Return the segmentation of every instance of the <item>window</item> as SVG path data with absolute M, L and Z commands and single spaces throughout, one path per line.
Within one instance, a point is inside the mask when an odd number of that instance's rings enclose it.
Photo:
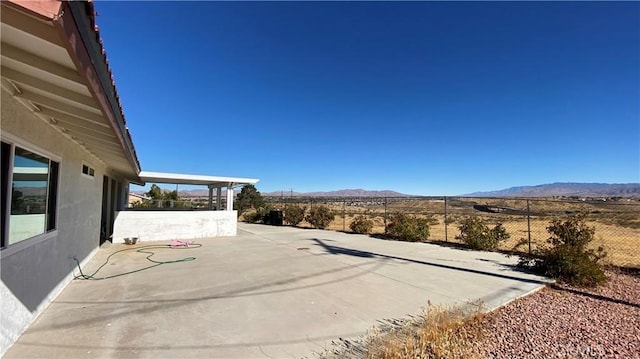
M 9 171 L 11 164 L 12 149 L 10 144 L 3 142 L 1 144 L 1 188 L 0 204 L 1 208 L 1 219 L 0 217 L 1 225 L 0 229 L 1 241 L 1 246 L 5 248 L 5 234 L 7 226 L 7 212 L 8 202 L 7 200 L 8 196 L 7 194 L 9 186 Z
M 82 174 L 92 177 L 96 176 L 95 175 L 95 169 L 85 164 L 83 164 L 82 167 Z
M 56 229 L 56 206 L 59 163 L 46 157 L 18 146 L 2 142 L 2 248 L 49 231 Z

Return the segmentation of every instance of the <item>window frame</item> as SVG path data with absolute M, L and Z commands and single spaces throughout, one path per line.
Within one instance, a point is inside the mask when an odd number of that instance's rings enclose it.
M 81 170 L 81 174 L 84 178 L 93 179 L 95 178 L 95 168 L 88 163 L 84 161 L 82 163 Z M 85 167 L 87 168 L 87 172 L 84 171 Z
M 2 229 L 2 243 L 0 243 L 0 259 L 42 242 L 57 235 L 59 222 L 59 218 L 60 200 L 59 202 L 62 157 L 44 149 L 19 137 L 3 131 L 0 137 L 0 140 L 10 146 L 10 152 L 8 164 L 7 179 L 6 188 L 2 188 L 3 195 L 1 199 L 6 207 L 6 211 L 2 213 L 4 225 Z M 51 171 L 51 162 L 57 162 L 57 177 L 53 182 L 50 176 L 47 180 L 47 201 L 50 201 L 50 192 L 55 190 L 55 203 L 51 207 L 47 202 L 47 221 L 51 209 L 54 209 L 53 220 L 53 229 L 47 229 L 51 225 L 47 222 L 44 232 L 17 242 L 12 244 L 4 243 L 9 241 L 10 218 L 12 194 L 11 187 L 13 180 L 13 171 L 16 146 L 38 155 L 45 157 L 49 160 L 49 171 Z

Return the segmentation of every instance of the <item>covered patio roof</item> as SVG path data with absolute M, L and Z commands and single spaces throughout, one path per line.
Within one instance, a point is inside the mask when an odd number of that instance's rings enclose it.
M 227 188 L 226 196 L 227 204 L 227 211 L 233 210 L 233 187 L 258 183 L 258 179 L 247 178 L 225 177 L 171 173 L 151 172 L 143 171 L 139 173 L 139 177 L 143 182 L 177 184 L 196 185 L 206 185 L 209 189 L 209 203 L 208 208 L 213 210 L 213 188 L 217 189 L 217 209 L 221 210 L 222 186 Z
M 215 176 L 195 175 L 187 174 L 167 173 L 142 171 L 139 174 L 139 178 L 144 182 L 177 184 L 200 185 L 205 185 L 211 188 L 232 187 L 257 183 L 260 179 Z

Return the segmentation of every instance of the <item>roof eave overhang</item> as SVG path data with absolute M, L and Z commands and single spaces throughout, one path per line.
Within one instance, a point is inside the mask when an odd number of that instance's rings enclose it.
M 102 47 L 98 42 L 95 31 L 89 19 L 92 15 L 85 12 L 94 10 L 91 3 L 82 1 L 63 2 L 62 15 L 54 19 L 54 25 L 60 34 L 67 49 L 80 74 L 85 80 L 90 92 L 98 101 L 103 113 L 114 130 L 121 145 L 132 167 L 133 172 L 128 174 L 134 182 L 140 181 L 138 175 L 141 170 L 129 131 L 126 127 L 124 117 L 115 93 L 115 87 L 106 62 L 106 56 L 103 52 Z M 74 16 L 64 16 L 65 12 Z
M 141 182 L 138 176 L 141 169 L 130 134 L 128 130 L 112 76 L 95 22 L 95 14 L 92 3 L 83 1 L 35 0 L 2 0 L 2 81 L 2 87 L 32 112 L 71 140 L 77 143 L 96 159 L 105 164 L 109 175 L 120 177 L 135 183 Z

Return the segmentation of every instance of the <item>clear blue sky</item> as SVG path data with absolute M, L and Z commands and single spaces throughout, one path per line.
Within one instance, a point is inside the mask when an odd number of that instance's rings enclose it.
M 143 170 L 259 178 L 258 189 L 263 192 L 293 189 L 298 192 L 354 188 L 394 190 L 409 194 L 448 195 L 554 182 L 640 182 L 640 2 L 605 3 L 585 2 L 257 2 L 96 2 L 98 24 Z

